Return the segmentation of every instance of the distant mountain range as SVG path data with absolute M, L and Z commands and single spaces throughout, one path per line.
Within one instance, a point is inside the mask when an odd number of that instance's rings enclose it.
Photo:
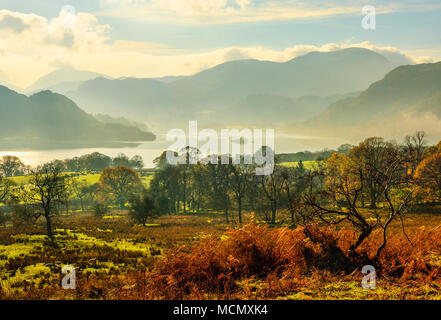
M 190 119 L 206 119 L 212 124 L 225 125 L 233 121 L 239 112 L 241 119 L 256 118 L 264 108 L 266 113 L 271 113 L 274 121 L 286 121 L 288 117 L 303 120 L 320 112 L 330 102 L 336 101 L 328 97 L 364 90 L 373 82 L 380 79 L 396 66 L 380 54 L 362 48 L 352 48 L 331 52 L 314 52 L 283 63 L 253 60 L 242 60 L 225 63 L 191 76 L 163 81 L 155 79 L 137 79 L 133 78 L 115 79 L 98 78 L 82 82 L 77 89 L 65 93 L 88 112 L 102 113 L 142 120 L 154 125 L 181 125 Z M 232 108 L 238 111 L 230 114 Z M 301 103 L 309 100 L 311 104 Z
M 0 143 L 7 141 L 74 141 L 78 142 L 101 141 L 151 141 L 156 138 L 152 133 L 143 131 L 135 127 L 114 123 L 102 123 L 78 107 L 74 102 L 62 95 L 47 91 L 43 91 L 28 97 L 0 85 Z
M 68 91 L 77 89 L 82 82 L 99 77 L 111 78 L 102 74 L 83 70 L 79 70 L 72 68 L 63 68 L 54 71 L 40 78 L 34 83 L 25 89 L 23 91 L 27 94 L 32 94 L 44 90 L 50 90 L 59 93 L 63 94 Z
M 65 139 L 128 140 L 150 140 L 155 138 L 142 123 L 148 123 L 150 128 L 165 131 L 175 126 L 185 127 L 188 120 L 198 119 L 202 127 L 253 126 L 278 128 L 290 134 L 327 137 L 349 137 L 354 140 L 371 135 L 398 136 L 411 133 L 415 130 L 426 130 L 441 134 L 441 63 L 401 66 L 397 67 L 380 54 L 365 49 L 352 48 L 331 52 L 313 52 L 284 63 L 253 60 L 242 60 L 225 63 L 191 76 L 168 77 L 153 79 L 125 78 L 115 79 L 81 70 L 61 70 L 52 73 L 37 81 L 33 88 L 50 85 L 53 91 L 65 93 L 71 100 L 61 95 L 46 91 L 27 97 L 4 88 L 0 89 L 0 132 L 3 137 L 32 137 Z M 95 114 L 95 118 L 80 109 L 75 103 L 88 112 Z
M 357 96 L 337 101 L 332 104 L 320 114 L 306 122 L 302 125 L 302 129 L 317 132 L 334 132 L 338 134 L 354 132 L 365 135 L 370 134 L 398 136 L 406 133 L 410 134 L 415 130 L 428 130 L 435 134 L 441 134 L 441 62 L 436 63 L 424 64 L 398 67 L 389 73 L 381 80 L 372 84 L 369 88 Z

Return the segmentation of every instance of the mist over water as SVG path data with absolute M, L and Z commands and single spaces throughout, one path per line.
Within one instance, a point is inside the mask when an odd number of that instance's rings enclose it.
M 122 152 L 129 157 L 136 155 L 141 155 L 144 161 L 145 168 L 154 168 L 153 160 L 159 156 L 173 143 L 165 140 L 165 134 L 157 134 L 157 141 L 137 144 L 127 144 L 123 147 L 111 147 L 107 146 L 93 147 L 75 147 L 71 148 L 58 146 L 42 147 L 37 149 L 23 146 L 20 148 L 14 148 L 7 146 L 0 146 L 0 156 L 9 155 L 13 155 L 18 157 L 27 165 L 34 167 L 51 161 L 56 159 L 61 160 L 77 157 L 95 152 L 101 153 L 111 157 L 115 157 Z M 316 151 L 328 148 L 336 148 L 347 141 L 337 138 L 329 138 L 309 136 L 284 134 L 276 130 L 275 139 L 275 153 L 293 153 L 301 151 Z M 205 143 L 200 142 L 199 147 Z

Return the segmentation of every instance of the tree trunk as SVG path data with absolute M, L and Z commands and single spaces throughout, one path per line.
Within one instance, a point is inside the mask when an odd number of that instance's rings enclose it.
M 238 215 L 239 223 L 242 224 L 242 205 L 240 197 L 238 200 Z
M 295 217 L 294 210 L 292 204 L 291 205 L 290 203 L 289 208 L 291 218 L 291 222 L 293 226 L 295 223 Z
M 384 226 L 383 231 L 383 240 L 382 244 L 378 247 L 375 258 L 375 261 L 378 261 L 381 251 L 386 247 L 387 241 L 387 229 L 389 225 L 392 221 L 393 220 L 393 216 L 391 216 L 388 220 Z
M 225 214 L 226 221 L 227 225 L 229 222 L 228 209 L 226 206 L 224 210 Z
M 277 206 L 274 200 L 272 201 L 271 202 L 271 211 L 272 209 L 271 223 L 274 224 L 276 223 L 276 218 Z
M 362 231 L 357 240 L 349 249 L 349 251 L 353 254 L 355 254 L 355 251 L 361 244 L 371 233 L 373 229 L 371 228 L 373 227 L 367 227 Z
M 51 241 L 55 241 L 54 240 L 52 229 L 51 219 L 50 214 L 46 212 L 45 214 L 46 224 L 47 234 Z
M 371 209 L 375 209 L 377 208 L 376 203 L 376 198 L 375 191 L 373 190 L 371 190 L 370 195 L 370 207 Z

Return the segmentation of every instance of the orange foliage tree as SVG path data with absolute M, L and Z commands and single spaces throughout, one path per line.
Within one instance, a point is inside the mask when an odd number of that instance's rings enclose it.
M 135 170 L 125 167 L 120 166 L 115 168 L 105 168 L 101 174 L 99 181 L 99 186 L 100 196 L 104 199 L 112 202 L 120 207 L 124 207 L 132 195 L 138 192 L 141 192 L 143 188 L 141 181 Z
M 418 185 L 420 193 L 425 195 L 427 201 L 434 201 L 432 200 L 441 201 L 441 153 L 434 153 L 425 159 L 417 166 L 415 174 L 415 179 Z

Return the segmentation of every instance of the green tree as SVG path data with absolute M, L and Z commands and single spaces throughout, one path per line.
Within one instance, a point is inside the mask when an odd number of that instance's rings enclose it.
M 130 208 L 129 215 L 136 223 L 141 224 L 145 227 L 148 220 L 159 216 L 161 212 L 160 211 L 157 204 L 154 199 L 147 194 L 144 193 L 139 196 L 132 196 L 130 200 Z

